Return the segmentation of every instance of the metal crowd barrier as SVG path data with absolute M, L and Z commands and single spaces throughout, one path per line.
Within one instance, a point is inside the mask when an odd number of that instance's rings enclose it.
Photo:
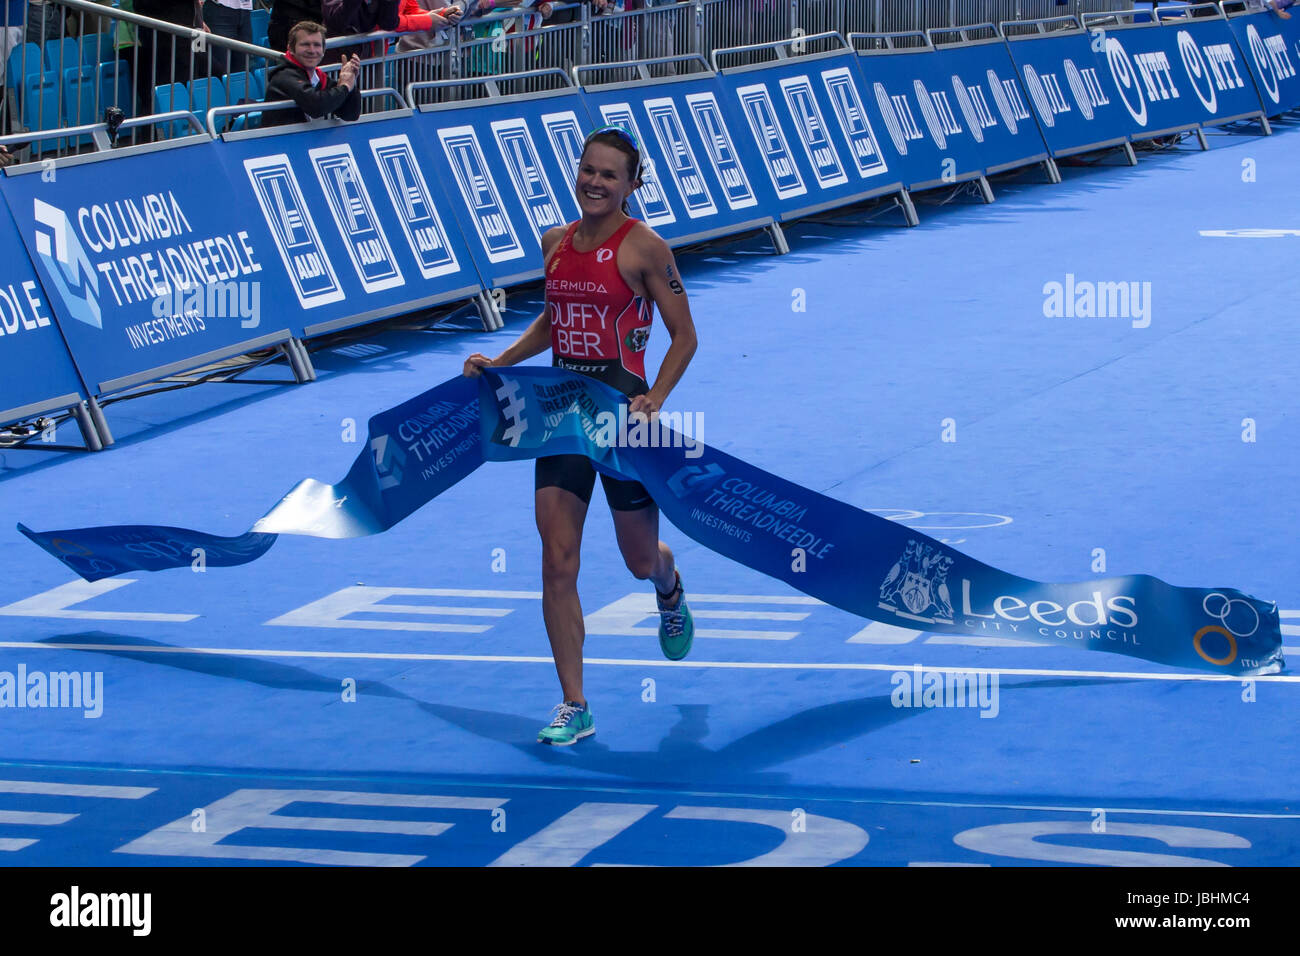
M 439 32 L 429 48 L 403 50 L 398 32 L 329 38 L 326 60 L 361 47 L 361 89 L 405 89 L 412 84 L 511 74 L 511 94 L 547 90 L 547 71 L 634 61 L 654 61 L 652 77 L 671 76 L 685 57 L 709 58 L 716 49 L 741 50 L 740 58 L 766 56 L 766 44 L 829 34 L 898 34 L 1066 14 L 1073 18 L 1127 8 L 1131 0 L 906 0 L 620 0 L 597 9 L 591 1 L 555 5 L 550 21 L 528 28 L 539 17 L 530 10 L 509 10 L 471 19 Z M 0 142 L 30 150 L 33 158 L 95 150 L 102 145 L 84 127 L 106 122 L 110 140 L 119 146 L 190 134 L 191 125 L 175 121 L 122 125 L 123 119 L 190 110 L 204 123 L 211 108 L 264 100 L 266 71 L 280 59 L 281 52 L 219 37 L 191 26 L 162 22 L 92 0 L 53 0 L 27 6 L 22 24 L 4 23 L 5 95 L 0 108 Z M 465 85 L 423 87 L 424 96 L 466 96 Z M 45 40 L 41 45 L 9 42 L 15 35 Z M 366 98 L 366 112 L 388 107 L 374 98 Z M 794 52 L 817 52 L 806 41 Z

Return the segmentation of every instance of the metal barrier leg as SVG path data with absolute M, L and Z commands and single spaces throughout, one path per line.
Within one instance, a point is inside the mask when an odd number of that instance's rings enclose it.
M 895 203 L 900 206 L 903 212 L 906 224 L 910 228 L 919 225 L 919 218 L 910 195 L 906 189 L 900 189 L 895 199 Z
M 1203 129 L 1199 128 L 1194 131 L 1202 151 L 1208 151 L 1208 143 L 1204 133 Z
M 485 292 L 480 291 L 475 299 L 480 316 L 484 331 L 492 332 L 504 327 L 504 322 L 494 300 Z
M 1126 143 L 1122 145 L 1128 165 L 1133 166 L 1137 166 L 1137 158 L 1131 143 Z
M 1061 184 L 1062 178 L 1058 166 L 1053 158 L 1049 157 L 1042 162 L 1049 184 Z
M 1272 129 L 1269 121 L 1265 114 L 1261 112 L 1259 115 L 1259 120 L 1262 127 L 1263 135 L 1272 135 Z
M 317 376 L 309 352 L 304 341 L 294 338 L 290 340 L 298 352 L 301 365 L 307 376 L 307 381 L 317 381 Z
M 787 241 L 780 223 L 774 221 L 766 227 L 766 231 L 771 239 L 775 251 L 777 255 L 785 255 L 790 251 Z
M 986 204 L 991 204 L 996 200 L 990 185 L 987 179 L 984 175 L 980 175 L 976 181 L 981 195 Z
M 103 448 L 111 447 L 114 443 L 114 439 L 102 409 L 92 395 L 87 402 L 90 421 L 95 429 Z
M 310 380 L 305 369 L 303 368 L 299 352 L 294 346 L 292 338 L 279 346 L 289 363 L 295 379 L 298 384 L 304 384 Z
M 84 403 L 78 403 L 69 410 L 77 423 L 88 451 L 95 452 L 101 451 L 103 447 L 101 440 L 87 411 Z

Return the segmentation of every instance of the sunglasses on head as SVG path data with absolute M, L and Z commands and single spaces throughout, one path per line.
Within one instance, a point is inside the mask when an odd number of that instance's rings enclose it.
M 587 135 L 584 141 L 584 149 L 591 143 L 592 139 L 601 134 L 611 133 L 616 135 L 635 150 L 637 154 L 637 163 L 636 180 L 641 178 L 645 165 L 645 160 L 638 143 L 631 133 L 623 126 L 610 124 L 594 130 Z

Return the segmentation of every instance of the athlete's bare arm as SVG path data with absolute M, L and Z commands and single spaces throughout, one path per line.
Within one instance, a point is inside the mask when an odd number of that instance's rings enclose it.
M 649 393 L 631 399 L 629 410 L 653 415 L 659 410 L 684 373 L 697 348 L 697 336 L 688 301 L 671 249 L 666 242 L 643 223 L 632 229 L 620 250 L 620 269 L 639 281 L 632 283 L 634 289 L 639 285 L 654 303 L 672 341 Z M 624 250 L 630 254 L 625 261 Z
M 463 374 L 470 377 L 477 377 L 484 366 L 511 366 L 539 354 L 550 348 L 550 323 L 549 318 L 544 311 L 532 321 L 519 338 L 494 359 L 476 352 L 464 362 Z M 552 253 L 565 234 L 567 226 L 556 226 L 547 231 L 542 237 L 543 265 L 549 262 Z

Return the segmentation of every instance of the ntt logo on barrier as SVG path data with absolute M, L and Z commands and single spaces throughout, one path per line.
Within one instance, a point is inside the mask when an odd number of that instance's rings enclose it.
M 36 226 L 35 243 L 39 257 L 58 292 L 73 318 L 97 329 L 103 329 L 102 314 L 98 298 L 99 288 L 98 277 L 64 210 L 35 198 L 33 212 Z

